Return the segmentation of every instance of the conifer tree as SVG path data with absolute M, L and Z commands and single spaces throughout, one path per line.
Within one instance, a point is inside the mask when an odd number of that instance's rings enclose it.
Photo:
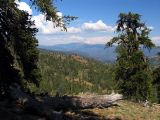
M 149 100 L 153 99 L 152 72 L 150 68 L 149 67 L 148 60 L 144 55 L 143 50 L 142 52 L 142 47 L 149 49 L 150 49 L 155 46 L 154 45 L 149 37 L 150 29 L 148 29 L 146 25 L 142 22 L 141 21 L 141 16 L 138 14 L 133 13 L 129 12 L 128 14 L 122 13 L 119 15 L 119 19 L 117 22 L 117 30 L 118 36 L 113 38 L 110 42 L 107 43 L 107 46 L 110 46 L 114 44 L 114 43 L 118 44 L 116 51 L 118 56 L 117 57 L 116 70 L 115 75 L 116 73 L 116 77 L 115 77 L 118 82 L 118 86 L 122 94 L 128 98 L 131 99 L 138 101 L 139 100 L 143 101 L 145 100 Z
M 19 84 L 24 89 L 25 85 L 26 82 L 30 82 L 35 83 L 38 87 L 39 85 L 40 75 L 39 70 L 37 66 L 38 58 L 38 51 L 37 47 L 38 43 L 37 39 L 35 37 L 36 33 L 38 30 L 37 29 L 33 27 L 34 23 L 31 19 L 31 17 L 27 12 L 19 10 L 16 5 L 15 0 L 1 0 L 0 3 L 0 94 L 6 94 L 10 85 L 15 84 L 13 83 Z M 45 14 L 46 16 L 46 20 L 50 20 L 54 22 L 55 26 L 56 27 L 60 27 L 64 30 L 66 30 L 66 25 L 72 20 L 76 18 L 71 16 L 67 16 L 59 17 L 57 14 L 57 10 L 52 1 L 53 0 L 30 0 L 31 7 L 32 6 L 36 6 L 37 10 Z
M 37 31 L 37 29 L 33 27 L 34 23 L 35 22 L 31 21 L 31 16 L 30 16 L 25 12 L 18 9 L 17 8 L 15 3 L 10 3 L 6 1 L 6 3 L 1 1 L 0 8 L 0 36 L 1 40 L 0 45 L 0 86 L 1 94 L 3 91 L 3 93 L 7 92 L 8 89 L 11 84 L 15 83 L 19 84 L 23 89 L 24 87 L 25 82 L 24 80 L 35 83 L 38 87 L 38 80 L 40 76 L 37 65 L 38 57 L 38 52 L 37 48 L 38 42 L 35 37 L 35 35 Z
M 159 65 L 157 66 L 156 67 L 153 71 L 153 74 L 154 78 L 153 85 L 155 86 L 156 90 L 156 92 L 158 103 L 160 103 L 160 66 Z M 158 58 L 158 62 L 160 62 L 160 52 L 157 53 Z

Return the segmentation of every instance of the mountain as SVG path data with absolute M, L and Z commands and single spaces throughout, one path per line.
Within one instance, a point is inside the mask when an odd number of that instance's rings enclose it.
M 39 46 L 39 48 L 41 48 L 49 50 L 60 51 L 69 53 L 74 54 L 72 53 L 77 54 L 78 54 L 82 56 L 89 57 L 87 58 L 91 58 L 104 62 L 108 62 L 115 61 L 116 59 L 116 53 L 114 52 L 116 47 L 115 46 L 107 48 L 105 48 L 105 45 L 101 44 L 92 45 L 86 44 L 76 43 L 73 43 L 69 44 L 62 44 L 51 46 Z
M 79 55 L 91 58 L 98 60 L 102 62 L 108 63 L 109 62 L 114 62 L 116 59 L 116 54 L 115 52 L 116 46 L 108 47 L 106 49 L 104 44 L 98 44 L 92 45 L 88 44 L 76 43 L 72 43 L 70 44 L 62 44 L 51 46 L 39 46 L 39 48 L 41 48 L 49 50 L 60 51 L 65 52 L 69 54 L 79 54 Z M 146 49 L 143 49 L 144 52 L 146 56 L 151 57 L 151 58 L 155 56 L 156 56 L 157 53 L 160 52 L 160 47 L 156 47 L 150 50 L 150 51 Z

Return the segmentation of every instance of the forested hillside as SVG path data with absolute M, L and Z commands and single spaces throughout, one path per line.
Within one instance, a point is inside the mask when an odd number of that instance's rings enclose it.
M 115 84 L 113 80 L 114 75 L 113 70 L 113 65 L 106 64 L 96 61 L 92 59 L 87 59 L 77 55 L 68 55 L 64 53 L 60 52 L 53 52 L 44 50 L 40 50 L 39 63 L 40 70 L 42 75 L 42 79 L 40 83 L 40 89 L 36 89 L 35 87 L 32 87 L 32 90 L 34 90 L 37 92 L 44 92 L 48 91 L 50 95 L 54 95 L 57 90 L 61 92 L 63 94 L 76 94 L 82 92 L 105 92 L 103 93 L 110 92 L 115 86 Z

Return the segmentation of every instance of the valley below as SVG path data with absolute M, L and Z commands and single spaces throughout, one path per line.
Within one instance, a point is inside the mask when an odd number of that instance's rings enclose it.
M 13 89 L 11 93 L 15 90 L 12 103 L 8 105 L 8 100 L 6 99 L 0 100 L 0 118 L 4 120 L 42 120 L 136 120 L 159 120 L 160 118 L 159 111 L 160 113 L 160 105 L 158 104 L 148 103 L 146 106 L 144 102 L 138 103 L 132 102 L 121 98 L 117 98 L 113 100 L 111 100 L 108 105 L 107 99 L 100 97 L 107 95 L 113 95 L 119 92 L 116 89 L 116 83 L 114 80 L 114 64 L 109 64 L 103 63 L 92 58 L 86 58 L 81 56 L 77 54 L 71 54 L 60 52 L 40 49 L 39 62 L 39 67 L 42 75 L 42 79 L 40 82 L 40 87 L 38 88 L 32 84 L 28 84 L 28 86 L 31 90 L 30 96 L 17 89 Z M 17 98 L 14 97 L 17 96 Z

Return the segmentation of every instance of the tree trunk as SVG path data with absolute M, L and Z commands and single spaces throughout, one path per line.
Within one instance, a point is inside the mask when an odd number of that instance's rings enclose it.
M 110 95 L 102 95 L 86 96 L 70 96 L 54 97 L 44 97 L 43 100 L 42 100 L 45 105 L 49 106 L 53 109 L 57 110 L 66 109 L 79 109 L 96 108 L 105 108 L 111 106 L 117 101 L 122 99 L 122 95 L 120 94 L 112 94 Z
M 10 87 L 10 95 L 12 99 L 17 101 L 19 103 L 24 105 L 31 106 L 28 104 L 32 104 L 33 107 L 36 102 L 40 105 L 41 104 L 43 105 L 41 106 L 46 106 L 52 109 L 56 110 L 73 109 L 82 109 L 93 108 L 100 107 L 98 108 L 103 108 L 111 106 L 117 101 L 122 99 L 123 98 L 121 94 L 115 94 L 113 93 L 109 95 L 92 95 L 74 96 L 58 96 L 52 97 L 48 95 L 40 96 L 41 95 L 37 96 L 35 95 L 32 97 L 29 95 L 21 91 L 21 89 L 16 86 L 12 87 Z
M 122 95 L 120 94 L 101 95 L 95 95 L 71 96 L 57 96 L 53 97 L 46 95 L 32 95 L 24 93 L 17 85 L 15 86 L 11 86 L 10 89 L 10 98 L 12 101 L 16 101 L 16 104 L 22 106 L 23 110 L 31 114 L 41 116 L 46 118 L 50 120 L 55 120 L 56 117 L 56 120 L 61 120 L 66 116 L 62 113 L 64 112 L 56 112 L 57 110 L 59 111 L 63 111 L 71 109 L 74 110 L 92 108 L 104 108 L 109 107 L 116 104 L 115 103 L 115 102 L 122 99 Z

